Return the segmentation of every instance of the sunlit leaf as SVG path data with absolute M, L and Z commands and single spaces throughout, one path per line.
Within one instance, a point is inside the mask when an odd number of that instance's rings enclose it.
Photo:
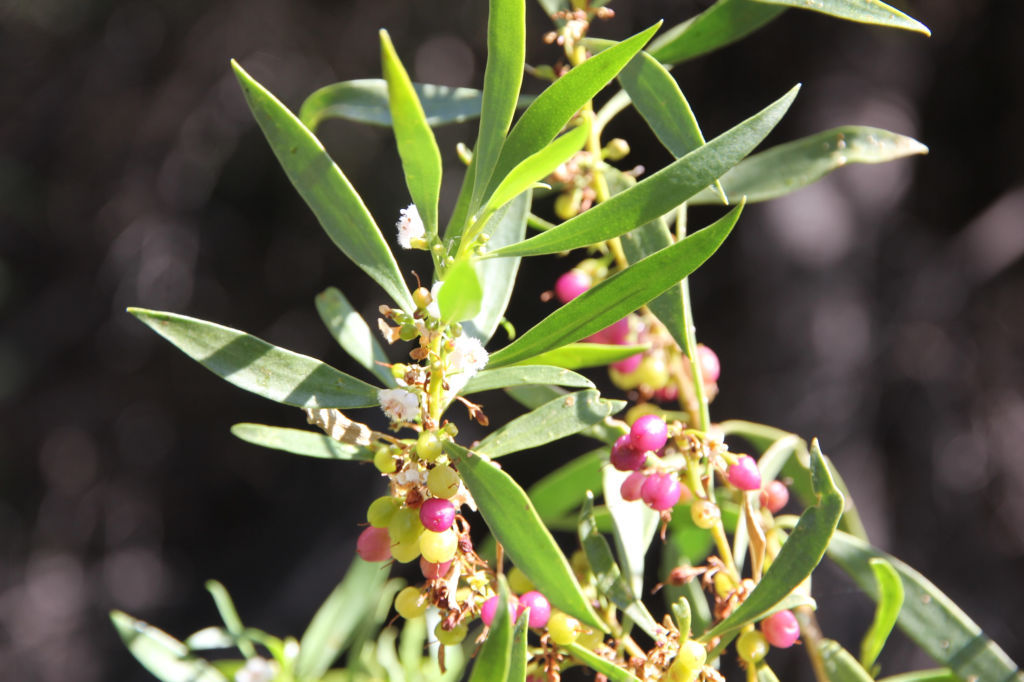
M 227 678 L 206 661 L 192 656 L 185 645 L 161 630 L 120 611 L 111 611 L 110 618 L 120 637 L 134 657 L 152 674 L 163 682 L 227 682 Z
M 244 635 L 245 628 L 238 614 L 232 599 L 223 584 L 215 580 L 207 580 L 205 587 L 213 598 L 219 614 L 231 637 L 237 641 L 239 650 L 247 659 L 257 655 L 251 642 L 246 639 Z
M 323 459 L 369 461 L 373 454 L 366 448 L 345 444 L 319 432 L 251 423 L 239 423 L 231 426 L 231 434 L 242 440 L 260 446 L 295 454 Z
M 340 290 L 334 287 L 329 287 L 316 296 L 315 303 L 318 313 L 331 334 L 342 348 L 362 366 L 374 374 L 386 386 L 396 386 L 395 379 L 387 365 L 389 360 L 385 352 L 363 317 L 354 308 Z
M 470 675 L 469 682 L 502 682 L 506 680 L 511 663 L 511 651 L 513 640 L 513 625 L 508 609 L 509 592 L 507 584 L 503 576 L 499 576 L 498 594 L 499 600 L 487 638 L 480 649 Z
M 528 615 L 524 612 L 517 620 L 514 632 L 510 656 L 510 663 L 507 678 L 507 682 L 526 682 L 528 653 L 527 647 L 528 639 Z
M 601 657 L 579 644 L 573 643 L 564 647 L 572 656 L 590 668 L 605 675 L 612 682 L 642 682 L 640 679 L 609 661 Z
M 878 678 L 878 682 L 962 682 L 960 678 L 948 668 L 939 668 L 935 669 L 920 670 L 882 678 Z
M 930 30 L 924 25 L 900 11 L 878 0 L 814 0 L 810 3 L 803 0 L 754 0 L 759 3 L 815 11 L 842 19 L 856 22 L 903 29 L 930 35 Z
M 668 228 L 663 219 L 660 217 L 621 236 L 621 245 L 629 263 L 635 263 L 656 252 L 671 245 L 674 241 Z M 681 349 L 686 348 L 683 299 L 683 280 L 672 285 L 647 304 L 651 311 L 666 328 Z
M 446 271 L 444 282 L 438 291 L 437 300 L 442 320 L 446 324 L 452 322 L 460 322 L 474 317 L 480 310 L 483 293 L 480 282 L 473 265 L 469 260 L 462 260 Z
M 605 504 L 612 517 L 617 554 L 624 573 L 635 595 L 643 595 L 643 579 L 645 568 L 645 557 L 660 523 L 660 515 L 645 504 L 623 500 L 620 491 L 622 484 L 630 473 L 620 471 L 608 465 L 603 471 L 602 487 Z
M 821 641 L 819 649 L 824 667 L 828 675 L 829 682 L 872 682 L 872 677 L 858 662 L 856 658 L 842 647 L 838 642 L 826 638 Z
M 782 14 L 784 8 L 761 4 L 750 0 L 720 0 L 699 14 L 680 24 L 666 30 L 651 43 L 647 51 L 660 62 L 668 64 L 677 64 L 723 47 L 739 40 L 760 28 Z
M 646 53 L 640 53 L 619 73 L 618 80 L 628 94 L 634 106 L 663 145 L 676 158 L 682 157 L 704 144 L 705 140 L 690 106 L 676 81 L 658 61 Z
M 491 370 L 482 370 L 472 377 L 460 393 L 465 395 L 513 386 L 538 384 L 585 388 L 593 388 L 594 384 L 587 377 L 560 367 L 545 365 L 518 365 Z
M 546 522 L 561 518 L 579 509 L 588 491 L 600 489 L 602 481 L 602 466 L 608 463 L 609 447 L 601 447 L 581 455 L 547 474 L 528 489 L 528 493 L 540 518 Z
M 891 563 L 880 557 L 869 559 L 869 565 L 873 571 L 878 588 L 878 601 L 873 621 L 861 644 L 860 664 L 869 672 L 875 663 L 896 623 L 904 600 L 903 586 L 899 575 Z
M 548 364 L 567 369 L 579 369 L 591 367 L 605 366 L 611 363 L 645 351 L 650 347 L 646 345 L 621 345 L 590 343 L 571 343 L 536 355 L 527 360 L 531 364 Z
M 185 639 L 184 644 L 191 651 L 222 649 L 232 648 L 236 645 L 237 639 L 222 626 L 209 626 L 194 633 Z

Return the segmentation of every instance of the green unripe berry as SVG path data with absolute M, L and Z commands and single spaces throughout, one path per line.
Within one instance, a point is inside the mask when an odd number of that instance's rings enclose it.
M 415 325 L 410 323 L 406 323 L 401 326 L 399 330 L 399 338 L 404 341 L 410 341 L 416 338 L 419 334 L 419 332 Z
M 386 528 L 394 514 L 400 506 L 400 500 L 391 496 L 383 496 L 373 501 L 369 506 L 367 510 L 367 520 L 371 526 L 379 528 Z
M 412 293 L 413 301 L 418 309 L 422 310 L 428 307 L 432 303 L 433 299 L 430 292 L 427 288 L 420 286 Z
M 427 478 L 427 485 L 428 489 L 433 496 L 444 499 L 450 499 L 458 492 L 460 481 L 458 473 L 451 467 L 446 464 L 440 464 L 429 471 Z
M 468 627 L 465 622 L 457 624 L 452 630 L 445 630 L 440 622 L 435 628 L 434 633 L 439 643 L 446 646 L 452 646 L 461 643 L 466 637 L 468 631 Z
M 417 510 L 406 508 L 396 509 L 388 524 L 388 532 L 393 542 L 411 542 L 417 540 L 420 534 L 424 529 Z
M 687 640 L 681 645 L 678 653 L 675 662 L 689 669 L 700 669 L 705 664 L 707 657 L 707 650 L 703 645 L 693 640 Z
M 592 629 L 582 625 L 582 631 L 578 638 L 577 643 L 587 649 L 594 650 L 604 642 L 604 634 L 600 630 Z
M 397 465 L 395 461 L 390 447 L 386 446 L 381 446 L 375 450 L 373 459 L 374 465 L 381 473 L 393 473 L 397 470 Z
M 636 372 L 623 373 L 610 366 L 608 371 L 611 382 L 619 389 L 625 391 L 631 390 L 637 388 L 640 384 L 640 379 Z
M 390 366 L 392 377 L 399 378 L 403 378 L 407 370 L 407 366 L 402 363 L 397 363 Z
M 663 388 L 667 385 L 670 378 L 664 357 L 660 354 L 651 354 L 644 357 L 639 367 L 635 371 L 641 383 L 651 389 L 656 390 Z
M 566 646 L 577 641 L 581 633 L 582 628 L 578 620 L 562 612 L 558 611 L 551 615 L 547 625 L 548 632 L 551 640 L 554 644 L 561 646 Z
M 619 161 L 630 153 L 630 147 L 627 141 L 621 138 L 612 138 L 605 146 L 602 150 L 602 154 L 605 159 L 612 161 Z
M 435 432 L 425 431 L 420 433 L 416 445 L 416 450 L 417 454 L 421 459 L 432 462 L 436 460 L 443 452 L 443 446 L 441 441 Z
M 391 548 L 391 552 L 392 556 L 397 562 L 405 564 L 418 559 L 420 555 L 419 540 L 419 536 L 411 539 L 399 541 L 393 541 Z
M 662 411 L 657 405 L 649 402 L 635 404 L 625 413 L 625 420 L 627 424 L 631 426 L 636 420 L 645 415 L 651 414 L 661 415 Z
M 713 503 L 707 500 L 699 499 L 694 501 L 691 507 L 691 518 L 696 526 L 703 529 L 710 529 L 720 520 L 721 514 L 720 509 Z
M 432 563 L 444 563 L 452 560 L 455 556 L 458 546 L 458 535 L 454 530 L 448 529 L 440 533 L 424 530 L 419 538 L 419 549 L 425 559 Z
M 716 595 L 722 598 L 727 597 L 729 593 L 736 589 L 736 582 L 727 574 L 719 570 L 713 577 L 713 582 Z
M 694 668 L 688 667 L 677 659 L 669 668 L 664 677 L 661 678 L 663 682 L 695 682 L 700 674 L 701 668 Z
M 578 214 L 581 205 L 582 197 L 582 192 L 577 188 L 568 192 L 564 192 L 555 198 L 554 207 L 554 214 L 561 220 L 569 220 Z
M 750 630 L 740 635 L 737 641 L 736 646 L 737 652 L 741 659 L 750 664 L 755 664 L 764 659 L 770 648 L 763 634 L 757 630 Z
M 534 589 L 534 585 L 522 570 L 517 567 L 513 567 L 509 572 L 507 576 L 509 587 L 512 592 L 516 594 L 523 594 Z
M 429 603 L 424 598 L 420 604 L 422 594 L 419 588 L 411 586 L 403 588 L 397 595 L 394 604 L 396 610 L 404 619 L 409 620 L 423 616 L 427 609 Z

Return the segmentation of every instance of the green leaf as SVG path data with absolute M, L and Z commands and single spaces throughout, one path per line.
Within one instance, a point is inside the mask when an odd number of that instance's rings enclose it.
M 318 139 L 275 97 L 247 74 L 235 61 L 232 65 L 251 110 L 280 164 L 297 190 L 315 214 L 321 225 L 341 251 L 385 290 L 399 306 L 407 310 L 413 310 L 411 297 L 397 264 L 380 231 L 361 199 L 340 169 L 329 157 Z
M 689 600 L 684 597 L 678 599 L 671 604 L 671 609 L 674 621 L 677 628 L 684 640 L 690 638 L 691 634 L 691 630 L 692 614 Z
M 542 8 L 549 18 L 556 14 L 556 13 L 570 9 L 570 4 L 569 0 L 538 0 L 538 3 Z
M 512 561 L 549 600 L 552 605 L 592 627 L 608 632 L 607 627 L 593 610 L 578 583 L 567 560 L 542 522 L 524 490 L 507 474 L 488 459 L 452 443 L 446 443 L 445 448 L 473 497 L 486 524 Z
M 582 646 L 575 643 L 562 647 L 576 659 L 592 669 L 605 675 L 612 682 L 643 682 L 630 673 Z
M 239 650 L 247 659 L 255 656 L 256 652 L 252 644 L 244 635 L 244 626 L 238 614 L 232 599 L 223 584 L 215 580 L 208 580 L 204 586 L 213 598 L 219 614 L 227 630 L 233 639 L 237 641 Z
M 382 28 L 379 33 L 380 37 L 383 74 L 388 85 L 388 99 L 395 136 L 409 192 L 422 218 L 428 237 L 437 233 L 438 221 L 438 204 L 442 173 L 442 161 L 439 149 L 423 108 L 417 96 L 410 79 L 395 50 L 387 31 Z
M 624 406 L 624 402 L 604 400 L 596 389 L 588 389 L 558 397 L 515 419 L 491 433 L 478 444 L 474 450 L 491 458 L 533 448 L 574 434 L 616 412 Z
M 524 613 L 518 619 L 514 630 L 510 658 L 510 664 L 507 677 L 508 682 L 526 682 L 528 653 L 527 649 L 528 633 L 528 616 Z
M 629 96 L 638 113 L 642 116 L 658 139 L 675 158 L 680 158 L 703 145 L 705 141 L 695 117 L 679 86 L 666 69 L 654 57 L 642 52 L 627 65 L 618 76 L 618 80 Z
M 184 642 L 185 646 L 191 651 L 226 649 L 234 647 L 238 640 L 222 626 L 209 626 L 198 631 L 187 637 Z
M 904 600 L 904 590 L 899 575 L 891 564 L 882 557 L 869 559 L 869 565 L 874 574 L 878 589 L 879 597 L 873 621 L 861 644 L 860 662 L 864 669 L 871 670 L 895 625 Z
M 717 250 L 739 218 L 742 208 L 739 207 L 711 225 L 615 274 L 557 309 L 513 342 L 490 356 L 489 366 L 493 368 L 518 362 L 578 340 L 604 328 L 645 304 L 691 273 Z M 585 215 L 597 210 L 606 203 L 587 211 Z
M 568 513 L 576 511 L 581 505 L 588 491 L 598 489 L 602 482 L 602 466 L 607 463 L 610 451 L 609 447 L 601 447 L 581 455 L 547 474 L 528 489 L 528 494 L 533 503 L 538 514 L 545 523 L 565 517 Z
M 372 454 L 368 449 L 340 442 L 322 433 L 291 428 L 251 423 L 237 423 L 231 427 L 231 433 L 239 439 L 259 446 L 295 454 L 323 459 L 367 461 L 372 460 Z
M 621 237 L 621 245 L 628 262 L 632 264 L 672 244 L 674 240 L 664 220 L 659 217 L 653 221 L 635 229 Z M 650 310 L 666 328 L 681 349 L 686 348 L 683 295 L 683 280 L 672 285 L 647 304 Z
M 507 678 L 511 662 L 511 651 L 513 640 L 513 626 L 508 609 L 509 590 L 504 576 L 498 576 L 498 594 L 499 600 L 488 636 L 476 657 L 469 682 L 504 682 Z
M 827 638 L 820 641 L 819 649 L 824 667 L 830 682 L 871 682 L 873 677 L 858 663 L 856 658 L 842 647 L 838 642 Z
M 778 678 L 766 663 L 759 664 L 756 669 L 757 677 L 757 682 L 779 682 Z
M 497 185 L 497 181 L 523 160 L 547 146 L 564 127 L 644 46 L 660 26 L 659 22 L 653 26 L 595 55 L 572 69 L 547 87 L 531 104 L 522 115 L 510 132 L 502 147 L 491 183 L 492 187 Z
M 844 498 L 836 486 L 818 444 L 814 440 L 811 455 L 811 471 L 814 491 L 818 498 L 817 505 L 807 508 L 762 579 L 742 604 L 725 619 L 700 638 L 704 642 L 728 632 L 734 632 L 744 625 L 758 619 L 789 594 L 810 574 L 820 561 L 834 533 L 843 509 Z
M 329 287 L 316 296 L 315 303 L 319 315 L 333 337 L 342 348 L 362 366 L 371 372 L 386 386 L 396 386 L 395 379 L 387 365 L 389 358 L 364 319 L 354 308 L 340 290 L 334 287 Z
M 375 606 L 388 574 L 387 568 L 378 563 L 371 563 L 355 557 L 344 578 L 331 593 L 315 614 L 300 641 L 300 651 L 295 663 L 295 677 L 300 680 L 320 678 L 344 649 L 352 636 Z
M 506 310 L 513 293 L 514 285 L 521 258 L 479 260 L 474 263 L 483 292 L 479 314 L 462 324 L 467 332 L 485 343 L 492 337 Z M 488 244 L 492 249 L 520 242 L 524 237 L 533 193 L 526 191 L 497 210 L 490 219 L 485 231 L 490 237 Z
M 474 317 L 480 311 L 483 293 L 479 279 L 475 271 L 473 263 L 468 260 L 462 260 L 446 271 L 444 281 L 438 292 L 437 301 L 443 323 L 460 322 Z
M 594 388 L 593 382 L 584 376 L 560 367 L 545 365 L 518 365 L 497 369 L 480 371 L 469 380 L 460 394 L 465 395 L 512 386 L 541 384 L 583 388 Z
M 617 345 L 593 343 L 571 343 L 536 355 L 524 361 L 533 364 L 546 364 L 568 369 L 579 369 L 607 365 L 618 360 L 643 352 L 648 349 L 649 345 Z
M 587 492 L 580 515 L 578 529 L 579 539 L 587 557 L 588 562 L 596 578 L 596 586 L 599 592 L 605 595 L 653 639 L 658 639 L 661 628 L 647 609 L 638 598 L 627 580 L 623 577 L 607 542 L 597 529 L 594 516 L 593 493 Z
M 755 0 L 763 4 L 804 9 L 822 13 L 842 19 L 856 22 L 903 29 L 922 33 L 931 36 L 930 30 L 924 25 L 900 11 L 878 0 L 815 0 L 808 2 L 801 0 Z
M 721 182 L 728 197 L 734 202 L 744 195 L 752 203 L 782 196 L 817 181 L 835 169 L 853 163 L 875 164 L 885 162 L 915 154 L 926 154 L 928 148 L 912 138 L 877 128 L 862 126 L 843 126 L 774 147 L 747 158 L 722 176 Z M 708 204 L 721 203 L 720 195 L 706 188 L 691 199 L 690 204 Z
M 387 82 L 382 79 L 358 79 L 335 83 L 316 90 L 303 102 L 299 112 L 299 119 L 311 130 L 315 130 L 325 119 L 336 118 L 373 125 L 391 127 L 392 121 L 388 100 Z M 471 120 L 480 114 L 482 94 L 478 89 L 429 84 L 414 83 L 413 88 L 422 107 L 428 124 L 434 127 Z
M 369 407 L 378 404 L 376 387 L 341 372 L 313 358 L 274 346 L 252 335 L 210 322 L 172 313 L 130 307 L 128 311 L 200 364 L 238 387 L 277 402 L 300 407 L 341 408 Z
M 851 576 L 861 589 L 875 600 L 879 599 L 878 584 L 870 563 L 871 558 L 883 558 L 889 562 L 901 578 L 905 597 L 897 622 L 898 627 L 939 664 L 950 667 L 960 679 L 995 680 L 1024 680 L 1024 675 L 1004 651 L 994 642 L 947 596 L 923 576 L 908 565 L 849 534 L 839 531 L 833 537 L 828 549 L 828 556 Z
M 192 656 L 185 645 L 161 630 L 117 610 L 110 612 L 110 618 L 120 637 L 134 657 L 153 675 L 164 682 L 227 682 L 227 678 L 206 661 Z
M 695 635 L 705 630 L 712 619 L 711 610 L 708 604 L 707 597 L 701 587 L 699 580 L 692 580 L 681 586 L 675 586 L 668 582 L 668 576 L 671 570 L 683 563 L 691 564 L 692 562 L 682 556 L 674 537 L 677 531 L 673 530 L 670 536 L 670 541 L 666 543 L 662 554 L 661 573 L 665 584 L 663 590 L 667 605 L 672 606 L 681 599 L 686 601 L 689 605 L 691 634 Z M 674 516 L 682 516 L 680 513 Z
M 878 682 L 962 682 L 960 678 L 947 668 L 934 669 L 920 670 L 882 678 L 878 678 Z
M 618 557 L 634 594 L 643 595 L 643 580 L 645 568 L 645 557 L 660 523 L 660 515 L 646 505 L 623 500 L 620 492 L 621 486 L 630 473 L 619 471 L 609 465 L 603 469 L 602 487 L 605 504 L 612 517 L 614 538 Z
M 619 236 L 668 212 L 714 181 L 748 154 L 764 139 L 784 115 L 798 90 L 798 85 L 762 111 L 630 188 L 550 230 L 538 234 L 518 244 L 491 252 L 486 257 L 542 255 L 587 246 Z
M 479 132 L 474 154 L 474 178 L 470 214 L 485 200 L 484 191 L 489 185 L 501 148 L 510 125 L 521 86 L 525 62 L 525 0 L 489 0 L 487 49 L 488 55 L 484 78 L 483 97 Z
M 715 4 L 694 17 L 665 31 L 650 44 L 648 51 L 659 63 L 676 64 L 713 51 L 737 41 L 762 27 L 783 13 L 784 8 L 764 5 L 748 0 L 718 0 Z

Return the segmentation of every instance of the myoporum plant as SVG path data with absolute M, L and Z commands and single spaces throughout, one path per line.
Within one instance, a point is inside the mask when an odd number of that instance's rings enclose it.
M 165 682 L 402 680 L 555 681 L 572 668 L 615 682 L 712 682 L 728 675 L 764 682 L 775 680 L 772 650 L 801 647 L 818 682 L 876 679 L 879 653 L 895 626 L 935 659 L 936 668 L 882 678 L 892 680 L 1020 680 L 1010 659 L 925 577 L 870 544 L 842 480 L 817 443 L 763 424 L 710 418 L 721 367 L 716 352 L 697 341 L 686 277 L 716 252 L 740 218 L 744 205 L 793 191 L 848 163 L 876 163 L 927 151 L 923 144 L 894 132 L 853 125 L 824 131 L 752 154 L 793 104 L 799 85 L 708 142 L 670 69 L 740 39 L 793 7 L 858 22 L 928 33 L 925 26 L 878 0 L 720 0 L 679 26 L 664 29 L 660 23 L 617 43 L 591 33 L 615 11 L 599 0 L 540 0 L 554 27 L 543 39 L 555 55 L 552 65 L 526 66 L 525 0 L 489 0 L 488 55 L 482 91 L 412 83 L 386 31 L 379 32 L 383 78 L 332 84 L 311 94 L 296 115 L 234 62 L 232 66 L 247 102 L 283 169 L 339 251 L 380 285 L 377 320 L 364 320 L 343 292 L 329 287 L 314 302 L 331 336 L 367 371 L 366 381 L 229 327 L 169 312 L 131 308 L 132 314 L 198 362 L 237 386 L 304 412 L 310 429 L 239 423 L 231 429 L 242 440 L 287 452 L 373 466 L 387 483 L 387 493 L 369 504 L 348 573 L 297 640 L 245 627 L 222 584 L 207 583 L 223 621 L 180 640 L 119 611 L 111 619 L 130 651 L 154 675 Z M 410 203 L 384 232 L 314 134 L 317 125 L 334 116 L 392 128 Z M 818 624 L 810 576 L 826 554 L 877 603 L 876 615 L 855 654 L 827 637 Z M 575 252 L 575 265 L 551 283 L 548 317 L 519 334 L 505 317 L 521 259 Z M 629 141 L 605 138 L 609 121 L 632 106 L 675 160 L 655 172 L 615 166 L 629 155 Z M 454 151 L 468 166 L 451 215 L 438 214 L 443 162 L 432 128 L 479 116 L 478 138 Z M 593 450 L 562 463 L 526 491 L 497 460 L 569 437 L 591 440 Z M 504 425 L 489 425 L 485 399 L 503 390 L 527 410 Z M 426 280 L 402 270 L 394 248 L 427 251 L 434 270 Z M 687 224 L 688 205 L 720 205 L 722 216 L 699 230 Z M 493 429 L 476 443 L 460 438 L 455 412 Z M 607 398 L 581 370 L 603 367 L 620 396 Z M 548 82 L 535 98 L 520 95 L 524 73 Z M 376 432 L 358 410 L 383 410 L 390 428 Z M 414 564 L 419 580 L 388 579 L 395 563 Z M 650 554 L 662 556 L 658 585 L 644 583 Z M 575 547 L 558 544 L 551 530 L 575 532 Z

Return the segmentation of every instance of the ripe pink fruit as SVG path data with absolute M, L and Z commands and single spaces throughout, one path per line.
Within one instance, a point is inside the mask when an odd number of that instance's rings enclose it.
M 421 571 L 425 578 L 429 580 L 439 579 L 448 574 L 452 562 L 448 561 L 440 564 L 430 562 L 421 556 L 419 563 Z
M 715 383 L 718 379 L 720 375 L 720 363 L 717 354 L 710 348 L 702 344 L 698 344 L 697 351 L 701 369 L 701 373 L 704 383 Z
M 364 561 L 375 562 L 385 561 L 391 558 L 390 546 L 391 542 L 387 529 L 369 526 L 362 531 L 357 540 L 357 553 Z
M 761 621 L 760 628 L 766 639 L 771 646 L 779 648 L 788 648 L 796 642 L 800 634 L 799 625 L 791 610 L 781 610 L 767 617 Z
M 497 612 L 499 597 L 496 595 L 485 601 L 481 607 L 481 618 L 485 625 L 490 626 Z M 518 612 L 516 598 L 510 594 L 507 606 L 510 619 L 515 620 Z
M 624 374 L 628 374 L 637 370 L 641 363 L 643 358 L 642 354 L 639 353 L 614 362 L 610 366 L 617 371 Z
M 634 449 L 631 445 L 629 434 L 624 434 L 617 439 L 611 450 L 610 461 L 615 468 L 620 471 L 636 471 L 642 468 L 646 460 L 647 456 L 647 452 Z
M 452 502 L 446 499 L 438 498 L 430 498 L 424 502 L 420 508 L 419 513 L 420 520 L 426 530 L 439 533 L 451 528 L 455 515 L 455 508 Z
M 563 304 L 570 301 L 589 289 L 592 284 L 592 279 L 588 274 L 581 270 L 574 268 L 561 275 L 556 282 L 555 287 L 555 293 L 557 297 Z
M 550 604 L 544 595 L 537 591 L 530 591 L 523 594 L 519 599 L 519 607 L 516 613 L 516 619 L 528 607 L 530 611 L 528 618 L 528 626 L 535 629 L 543 628 L 547 623 L 551 614 L 551 608 Z
M 656 511 L 664 511 L 672 508 L 680 500 L 682 487 L 676 475 L 665 473 L 656 473 L 647 477 L 641 488 L 641 497 L 646 504 Z
M 741 455 L 735 464 L 729 466 L 727 470 L 727 477 L 730 483 L 738 489 L 748 491 L 760 489 L 762 481 L 760 472 L 754 459 L 747 455 Z
M 661 417 L 651 414 L 640 416 L 633 424 L 629 434 L 630 441 L 633 448 L 640 451 L 657 451 L 664 447 L 667 441 L 667 425 Z
M 789 494 L 787 486 L 779 480 L 773 480 L 767 484 L 761 492 L 760 497 L 761 507 L 768 509 L 771 513 L 775 514 L 782 510 L 788 502 L 789 498 Z
M 646 474 L 641 471 L 636 471 L 624 480 L 620 488 L 620 494 L 623 499 L 627 501 L 635 501 L 641 499 L 641 490 L 646 478 Z

